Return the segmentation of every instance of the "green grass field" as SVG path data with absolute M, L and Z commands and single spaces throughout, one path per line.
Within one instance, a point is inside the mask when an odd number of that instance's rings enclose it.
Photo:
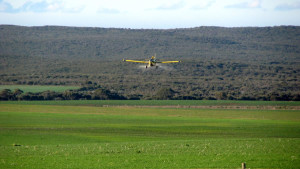
M 24 93 L 29 92 L 36 93 L 46 91 L 48 90 L 58 92 L 62 92 L 66 90 L 78 89 L 80 87 L 74 86 L 52 86 L 32 85 L 0 85 L 0 91 L 4 89 L 10 89 L 12 91 L 16 90 L 14 89 L 19 89 L 23 91 Z
M 139 107 L 110 107 L 86 106 L 95 104 L 75 104 L 71 102 L 60 105 L 49 105 L 38 102 L 0 102 L 0 168 L 118 168 L 241 168 L 241 163 L 246 162 L 248 168 L 276 168 L 289 169 L 300 168 L 300 110 L 261 110 L 217 109 Z

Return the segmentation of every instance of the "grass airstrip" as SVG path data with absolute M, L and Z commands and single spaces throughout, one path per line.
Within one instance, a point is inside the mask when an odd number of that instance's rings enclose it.
M 300 168 L 300 119 L 299 102 L 253 102 L 215 101 L 191 101 L 189 105 L 186 101 L 88 101 L 81 102 L 75 101 L 56 101 L 6 102 L 2 101 L 0 105 L 0 168 L 34 168 L 38 169 L 47 168 L 171 168 L 241 168 L 241 163 L 245 162 L 248 168 L 276 168 L 289 169 Z M 188 107 L 188 105 L 199 106 L 201 107 Z M 276 107 L 274 110 L 267 106 Z M 225 107 L 234 105 L 237 107 Z M 254 109 L 246 109 L 250 106 Z

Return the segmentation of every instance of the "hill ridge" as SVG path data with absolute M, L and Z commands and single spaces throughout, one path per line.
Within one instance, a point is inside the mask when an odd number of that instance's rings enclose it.
M 298 97 L 300 89 L 299 79 L 300 45 L 300 26 L 259 27 L 239 27 L 235 28 L 213 27 L 202 27 L 178 29 L 135 29 L 49 26 L 31 27 L 0 25 L 0 84 L 30 84 L 53 85 L 81 85 L 88 81 L 92 81 L 120 94 L 128 97 L 148 99 L 153 98 L 161 88 L 170 88 L 175 91 L 174 97 L 185 99 L 266 99 L 282 97 L 290 99 Z M 123 63 L 122 58 L 145 60 L 156 53 L 159 59 L 165 60 L 170 59 L 183 60 L 181 64 L 171 64 L 155 71 L 151 70 L 147 71 L 141 68 L 137 64 Z

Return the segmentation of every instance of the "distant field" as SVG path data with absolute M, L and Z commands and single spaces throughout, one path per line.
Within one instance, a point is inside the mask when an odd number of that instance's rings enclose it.
M 175 106 L 173 107 L 180 106 L 279 106 L 283 107 L 290 106 L 300 106 L 300 102 L 298 101 L 241 101 L 219 100 L 65 100 L 63 101 L 10 101 L 0 102 L 0 104 L 23 104 L 46 105 L 75 105 L 98 106 Z
M 66 90 L 74 89 L 78 89 L 80 87 L 76 86 L 49 86 L 33 85 L 0 85 L 0 91 L 4 89 L 9 89 L 13 91 L 16 89 L 19 89 L 23 91 L 24 93 L 29 92 L 36 93 L 46 91 L 48 90 L 58 92 L 62 92 Z
M 71 105 L 37 105 L 21 102 L 1 102 L 0 107 L 0 168 L 96 168 L 235 168 L 241 168 L 241 163 L 246 162 L 248 168 L 276 168 L 289 169 L 300 168 L 300 110 L 267 110 L 203 109 L 132 107 L 106 107 Z

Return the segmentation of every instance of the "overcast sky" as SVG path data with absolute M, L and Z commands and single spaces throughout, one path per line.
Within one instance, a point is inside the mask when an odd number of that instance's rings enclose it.
M 63 26 L 97 27 L 136 28 L 160 28 L 164 29 L 171 28 L 185 28 L 201 26 L 218 26 L 231 27 L 254 26 L 266 26 L 295 25 L 300 26 L 300 0 L 0 0 L 0 24 L 8 24 L 28 26 L 58 25 Z

